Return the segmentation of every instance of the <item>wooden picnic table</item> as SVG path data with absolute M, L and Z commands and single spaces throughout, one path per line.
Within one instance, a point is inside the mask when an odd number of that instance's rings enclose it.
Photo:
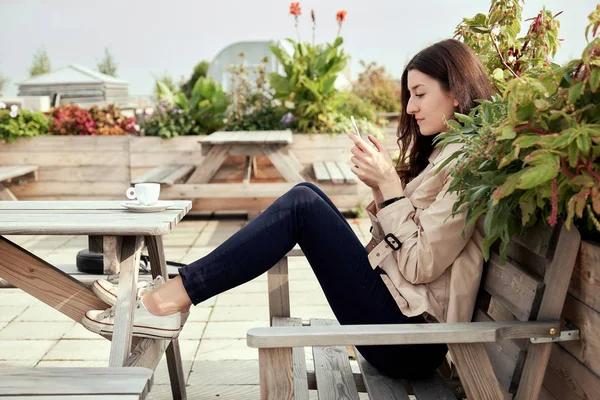
M 96 238 L 102 237 L 105 273 L 120 273 L 119 286 L 109 363 L 109 367 L 146 367 L 154 370 L 166 351 L 174 399 L 186 399 L 186 392 L 178 340 L 158 340 L 142 338 L 132 338 L 133 316 L 135 308 L 140 255 L 144 245 L 148 248 L 153 277 L 161 275 L 168 280 L 162 236 L 170 232 L 191 208 L 191 201 L 177 201 L 165 211 L 153 213 L 133 213 L 122 207 L 119 201 L 34 201 L 0 202 L 0 277 L 79 323 L 88 310 L 109 308 L 83 284 L 9 240 L 3 235 L 85 235 Z
M 266 155 L 275 167 L 288 182 L 300 182 L 304 180 L 301 174 L 302 165 L 289 148 L 292 141 L 292 133 L 289 129 L 284 131 L 229 132 L 223 131 L 215 132 L 199 140 L 202 146 L 202 153 L 204 157 L 186 183 L 208 183 L 217 172 L 228 156 L 246 156 L 245 175 L 243 184 L 249 184 L 252 171 L 256 171 L 256 165 L 255 156 Z

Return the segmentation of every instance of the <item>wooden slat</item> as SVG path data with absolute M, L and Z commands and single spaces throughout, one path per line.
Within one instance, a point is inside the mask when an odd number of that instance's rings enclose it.
M 292 133 L 289 129 L 284 131 L 239 131 L 235 132 L 223 131 L 218 131 L 199 139 L 199 142 L 205 144 L 235 144 L 240 143 L 244 144 L 259 143 L 276 143 L 288 144 L 292 142 Z
M 137 146 L 132 146 L 132 149 L 137 147 L 138 142 L 144 143 L 146 138 L 126 136 L 39 136 L 31 139 L 20 139 L 13 143 L 8 144 L 4 143 L 0 148 L 13 153 L 36 151 L 45 152 L 53 152 L 62 151 L 66 148 L 71 149 L 75 148 L 89 154 L 89 152 L 125 152 L 129 151 L 129 142 L 133 138 Z M 180 138 L 174 138 L 164 142 L 169 142 Z M 137 148 L 147 151 L 147 148 L 141 147 Z M 160 137 L 155 139 L 163 140 Z
M 545 294 L 542 300 L 538 314 L 538 320 L 547 320 L 560 317 L 574 265 L 578 253 L 580 242 L 579 232 L 573 228 L 568 230 L 565 224 L 559 227 L 560 233 L 554 255 L 544 279 L 546 286 Z M 520 400 L 527 400 L 538 397 L 545 372 L 545 367 L 549 359 L 552 342 L 542 344 L 530 344 L 528 350 L 519 387 L 515 399 Z
M 31 368 L 14 367 L 0 370 L 0 398 L 17 395 L 28 396 L 53 395 L 57 399 L 64 395 L 136 395 L 140 398 L 144 398 L 149 391 L 153 374 L 152 370 L 145 368 L 63 368 L 59 367 L 51 368 Z
M 110 355 L 109 366 L 114 367 L 123 367 L 129 356 L 132 342 L 133 318 L 135 312 L 137 300 L 137 286 L 140 257 L 143 244 L 143 237 L 137 236 L 125 236 L 119 241 L 121 245 L 116 252 L 117 258 L 116 262 L 120 265 L 119 282 L 117 294 L 117 299 Z
M 227 144 L 222 146 L 217 146 L 213 147 L 203 160 L 200 165 L 198 165 L 193 173 L 188 180 L 188 183 L 208 183 L 221 166 L 227 157 L 230 148 Z
M 164 165 L 166 166 L 161 166 L 153 169 L 145 174 L 133 180 L 132 179 L 132 184 L 143 183 L 159 183 L 167 176 L 176 170 L 180 166 L 174 165 Z
M 171 383 L 173 399 L 186 399 L 186 389 L 185 378 L 182 363 L 179 342 L 177 338 L 170 341 L 166 351 L 169 375 Z M 164 252 L 163 240 L 161 236 L 146 236 L 144 239 L 147 245 L 152 275 L 155 278 L 160 275 L 167 281 L 169 280 L 165 255 Z
M 327 182 L 331 181 L 331 176 L 330 176 L 328 171 L 323 162 L 316 162 L 312 164 L 315 177 L 318 182 L 323 182 L 323 181 Z
M 580 340 L 574 341 L 567 341 L 560 343 L 568 352 L 585 365 L 596 375 L 600 376 L 600 334 L 600 313 L 572 296 L 568 295 L 563 308 L 561 317 L 563 325 L 572 324 L 580 331 Z
M 274 145 L 265 145 L 264 148 L 265 154 L 283 177 L 289 182 L 301 182 L 304 180 L 298 169 L 298 163 L 288 154 L 278 148 Z
M 128 161 L 127 152 L 95 152 L 91 155 L 89 152 L 73 151 L 66 151 L 63 149 L 52 152 L 42 152 L 35 150 L 24 152 L 19 152 L 1 151 L 5 149 L 0 147 L 0 165 L 36 164 L 40 167 L 51 166 L 75 166 L 84 165 L 101 167 L 105 165 L 128 165 Z
M 10 189 L 7 188 L 0 184 L 0 200 L 5 201 L 18 201 L 18 199 L 13 193 Z
M 308 400 L 309 396 L 309 389 L 305 355 L 303 347 L 292 347 L 293 363 L 294 395 L 294 400 Z M 272 322 L 273 326 L 302 326 L 302 320 L 299 318 L 291 318 L 273 317 Z
M 513 240 L 533 252 L 547 259 L 551 259 L 553 255 L 554 250 L 555 239 L 554 235 L 559 234 L 554 229 L 545 224 L 539 224 L 531 229 L 524 235 L 515 237 Z
M 48 182 L 52 181 L 59 182 L 76 182 L 80 183 L 105 182 L 117 182 L 121 185 L 126 185 L 130 178 L 130 169 L 126 166 L 115 166 L 107 165 L 102 167 L 92 166 L 62 167 L 44 167 L 39 170 L 39 182 Z
M 327 347 L 313 347 L 313 354 L 317 384 L 317 390 L 319 394 L 319 400 L 336 400 L 341 398 L 351 400 L 359 400 L 358 392 L 355 383 L 346 348 L 345 346 L 329 346 Z M 338 323 L 337 321 L 320 319 L 311 319 L 311 326 L 322 326 L 329 327 Z
M 267 275 L 268 279 L 269 312 L 270 316 L 270 320 L 272 323 L 274 317 L 290 317 L 290 301 L 288 275 L 288 259 L 285 255 L 278 263 L 269 270 Z
M 579 362 L 565 350 L 557 344 L 552 344 L 551 353 L 543 384 L 557 399 L 562 400 L 600 399 L 600 377 L 596 375 Z
M 339 161 L 337 161 L 336 164 L 338 168 L 341 172 L 344 177 L 346 183 L 357 183 L 358 179 L 356 175 L 351 171 L 350 167 L 347 162 Z
M 261 400 L 292 400 L 294 387 L 293 377 L 293 357 L 291 348 L 264 348 L 259 350 L 259 367 Z
M 500 384 L 509 392 L 514 392 L 519 381 L 526 354 L 526 344 L 520 340 L 500 340 L 502 341 L 486 343 L 484 345 L 496 376 Z M 492 318 L 481 310 L 477 309 L 473 318 L 475 322 L 487 322 L 492 321 Z
M 337 184 L 344 183 L 344 179 L 345 179 L 343 174 L 339 169 L 337 164 L 333 161 L 327 161 L 324 163 L 327 170 L 328 172 L 331 177 L 331 181 L 335 184 Z
M 60 312 L 75 321 L 80 322 L 87 311 L 92 310 L 105 309 L 109 306 L 96 297 L 90 289 L 86 288 L 83 284 L 24 249 L 5 238 L 0 237 L 0 277 Z
M 521 321 L 527 321 L 531 319 L 532 315 L 532 310 L 536 310 L 539 305 L 543 292 L 544 286 L 543 282 L 536 277 L 525 272 L 515 264 L 508 261 L 503 266 L 500 262 L 498 255 L 492 253 L 491 257 L 487 265 L 483 286 L 485 290 L 497 299 Z
M 408 400 L 409 396 L 400 380 L 391 378 L 384 375 L 379 372 L 370 364 L 364 358 L 356 348 L 355 352 L 362 375 L 365 387 L 371 399 L 386 400 Z
M 413 388 L 414 394 L 417 400 L 455 400 L 456 396 L 446 383 L 444 379 L 438 371 L 435 371 L 431 377 L 410 381 Z
M 498 340 L 535 337 L 551 337 L 549 330 L 553 328 L 559 329 L 558 321 L 554 322 L 502 322 L 423 324 L 409 324 L 403 325 L 393 324 L 371 325 L 317 326 L 298 328 L 253 328 L 248 331 L 248 345 L 255 348 L 268 347 L 349 345 L 417 344 L 440 343 L 477 343 L 494 342 Z
M 449 350 L 458 371 L 462 384 L 469 399 L 486 400 L 493 400 L 510 399 L 509 394 L 500 385 L 494 374 L 494 372 L 482 342 L 460 344 L 448 344 Z
M 0 202 L 0 234 L 19 234 L 23 235 L 52 234 L 65 235 L 69 234 L 92 235 L 159 235 L 167 233 L 182 219 L 191 206 L 191 202 L 174 202 L 173 207 L 161 212 L 153 213 L 135 213 L 127 211 L 122 207 L 118 210 L 111 210 L 113 202 L 107 204 L 104 209 L 87 211 L 88 204 L 80 205 L 76 202 L 10 202 L 15 204 L 7 204 L 8 202 Z M 102 208 L 102 203 L 95 203 Z
M 600 245 L 582 241 L 572 276 L 569 289 L 569 293 L 598 312 L 600 312 L 600 283 L 600 268 L 597 267 L 600 265 Z
M 15 203 L 4 203 L 0 204 L 0 211 L 6 210 L 25 211 L 29 213 L 44 210 L 52 211 L 61 210 L 61 212 L 66 212 L 71 211 L 75 212 L 82 211 L 105 211 L 109 213 L 116 211 L 122 212 L 124 209 L 121 205 L 122 201 L 111 201 L 93 200 L 91 201 L 22 201 Z M 186 212 L 190 210 L 191 202 L 187 200 L 173 200 L 173 205 L 168 208 L 168 210 L 179 210 Z

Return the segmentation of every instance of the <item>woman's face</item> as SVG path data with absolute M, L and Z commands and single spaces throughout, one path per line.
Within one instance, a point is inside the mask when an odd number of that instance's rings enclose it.
M 409 71 L 407 77 L 410 96 L 406 110 L 408 114 L 413 115 L 416 120 L 422 135 L 428 136 L 449 130 L 444 121 L 453 118 L 458 102 L 453 95 L 445 91 L 437 80 L 425 74 L 418 70 L 414 69 Z

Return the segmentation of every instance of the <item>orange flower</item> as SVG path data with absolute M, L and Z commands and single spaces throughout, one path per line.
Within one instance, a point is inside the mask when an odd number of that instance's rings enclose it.
M 346 20 L 347 11 L 345 10 L 338 10 L 336 15 L 336 19 L 339 24 L 340 22 L 340 24 Z
M 302 12 L 301 7 L 299 2 L 291 2 L 290 5 L 290 14 L 295 16 L 296 17 L 300 16 Z

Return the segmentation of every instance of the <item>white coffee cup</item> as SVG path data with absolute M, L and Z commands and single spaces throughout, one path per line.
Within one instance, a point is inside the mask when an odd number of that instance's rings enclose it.
M 143 205 L 151 205 L 157 202 L 160 192 L 160 184 L 156 183 L 140 183 L 133 186 L 135 187 L 131 187 L 126 190 L 126 196 L 132 200 L 136 199 Z

